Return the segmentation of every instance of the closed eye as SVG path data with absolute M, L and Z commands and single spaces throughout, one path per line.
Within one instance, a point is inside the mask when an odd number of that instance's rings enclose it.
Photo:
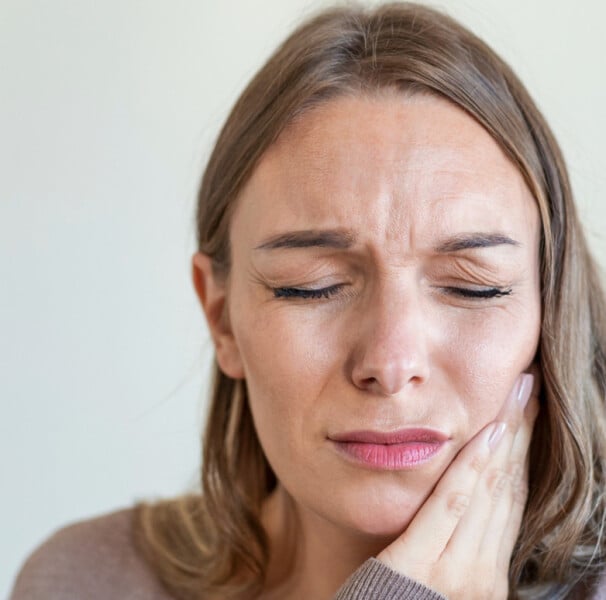
M 310 288 L 300 288 L 288 287 L 272 288 L 275 298 L 294 299 L 327 299 L 338 293 L 344 284 L 336 284 L 323 288 L 316 289 Z
M 495 287 L 487 288 L 479 288 L 481 289 L 473 288 L 451 287 L 444 287 L 444 291 L 449 294 L 466 298 L 482 300 L 496 298 L 509 295 L 513 292 L 511 288 L 499 288 Z
M 275 298 L 292 299 L 327 299 L 339 293 L 344 284 L 336 284 L 322 288 L 307 288 L 285 287 L 272 288 Z M 475 300 L 486 300 L 510 295 L 512 292 L 511 288 L 500 288 L 496 287 L 486 288 L 468 288 L 449 286 L 442 288 L 447 294 Z

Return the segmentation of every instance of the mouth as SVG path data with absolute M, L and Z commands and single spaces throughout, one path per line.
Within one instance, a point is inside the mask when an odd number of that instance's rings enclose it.
M 449 438 L 442 432 L 424 428 L 404 429 L 392 432 L 366 431 L 355 431 L 330 435 L 328 438 L 339 454 L 347 460 L 363 467 L 381 470 L 411 470 L 426 464 L 434 458 L 446 444 Z

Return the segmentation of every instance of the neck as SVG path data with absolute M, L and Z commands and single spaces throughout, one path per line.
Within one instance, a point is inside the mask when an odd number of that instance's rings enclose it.
M 264 503 L 261 518 L 270 542 L 270 557 L 263 600 L 271 600 L 287 597 L 291 600 L 310 598 L 321 600 L 329 600 L 349 576 L 368 558 L 375 555 L 390 543 L 393 539 L 363 535 L 358 532 L 344 529 L 315 513 L 296 504 L 283 487 L 279 485 Z

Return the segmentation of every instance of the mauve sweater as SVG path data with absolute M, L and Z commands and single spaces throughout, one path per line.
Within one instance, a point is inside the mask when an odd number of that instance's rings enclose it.
M 131 527 L 132 510 L 124 510 L 82 522 L 63 528 L 52 536 L 29 557 L 17 577 L 9 600 L 175 600 L 162 587 L 144 561 L 137 553 L 132 542 Z M 357 569 L 337 592 L 333 600 L 445 600 L 444 596 L 394 571 L 372 557 Z M 606 578 L 588 598 L 592 600 L 606 600 Z

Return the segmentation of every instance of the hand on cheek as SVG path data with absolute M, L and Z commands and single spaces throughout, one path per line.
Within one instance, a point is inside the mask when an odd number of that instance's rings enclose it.
M 449 600 L 482 598 L 505 599 L 508 593 L 508 572 L 511 555 L 519 531 L 527 495 L 527 454 L 538 409 L 538 385 L 533 385 L 535 377 L 525 373 L 520 375 L 496 419 L 481 430 L 458 454 L 443 475 L 404 533 L 376 557 L 396 570 L 447 596 Z

